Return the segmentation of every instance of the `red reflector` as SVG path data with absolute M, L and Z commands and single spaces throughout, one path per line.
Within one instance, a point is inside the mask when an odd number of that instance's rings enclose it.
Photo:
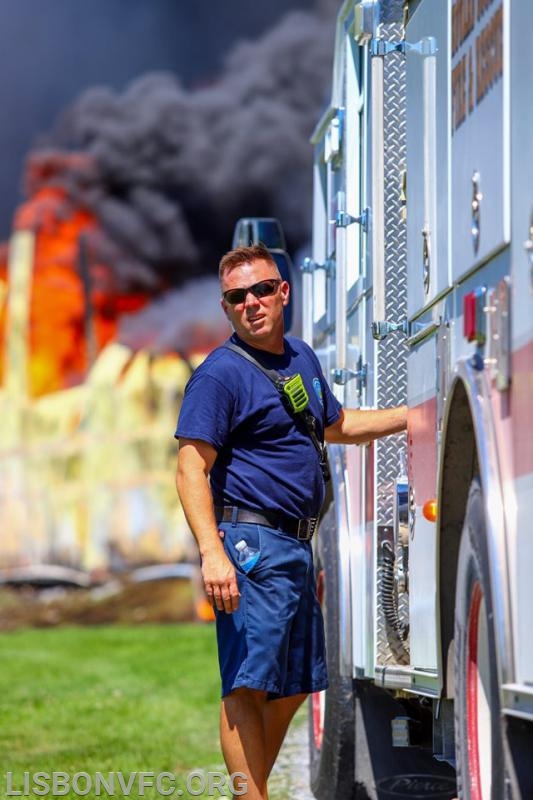
M 464 296 L 463 305 L 463 326 L 464 324 L 463 330 L 465 338 L 470 342 L 476 339 L 476 297 L 474 292 L 470 292 Z

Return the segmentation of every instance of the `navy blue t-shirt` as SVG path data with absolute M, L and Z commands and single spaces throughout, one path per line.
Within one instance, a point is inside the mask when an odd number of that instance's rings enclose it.
M 212 352 L 193 374 L 186 388 L 175 437 L 208 441 L 218 452 L 210 475 L 211 488 L 215 505 L 235 505 L 255 510 L 272 510 L 300 518 L 318 515 L 324 498 L 324 485 L 318 454 L 304 425 L 287 410 L 271 380 L 259 369 L 239 354 L 223 346 Z M 318 436 L 322 438 L 324 428 L 334 423 L 339 417 L 341 406 L 332 393 L 323 375 L 318 359 L 310 347 L 299 339 L 284 337 L 285 351 L 283 355 L 267 353 L 246 345 L 234 334 L 229 340 L 245 349 L 264 365 L 284 376 L 300 373 L 309 396 L 310 408 L 318 423 Z

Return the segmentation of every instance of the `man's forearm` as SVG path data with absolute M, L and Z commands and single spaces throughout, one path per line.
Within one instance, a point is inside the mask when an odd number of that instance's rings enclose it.
M 400 432 L 406 429 L 407 423 L 407 405 L 384 409 L 344 409 L 340 421 L 326 429 L 325 434 L 326 441 L 332 443 L 363 444 L 378 438 Z
M 214 514 L 212 497 L 207 476 L 202 470 L 191 469 L 183 470 L 178 466 L 176 478 L 176 486 L 187 522 L 198 544 L 200 554 L 202 558 L 210 551 L 223 551 Z
M 225 551 L 215 518 L 212 497 L 208 477 L 216 454 L 214 450 L 204 443 L 182 440 L 178 457 L 178 466 L 176 476 L 176 486 L 187 521 L 197 541 L 202 563 L 202 576 L 207 597 L 213 602 L 218 610 L 231 613 L 239 607 L 239 592 L 235 570 Z

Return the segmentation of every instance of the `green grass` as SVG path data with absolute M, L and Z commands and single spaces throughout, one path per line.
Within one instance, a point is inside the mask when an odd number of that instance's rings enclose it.
M 192 796 L 185 789 L 185 777 L 194 769 L 224 771 L 218 740 L 219 679 L 213 626 L 155 624 L 139 626 L 64 627 L 41 630 L 22 630 L 0 635 L 0 798 L 7 797 L 7 771 L 13 772 L 12 788 L 23 789 L 23 772 L 85 772 L 92 776 L 96 773 L 123 772 L 126 781 L 131 772 L 149 771 L 157 773 L 168 771 L 176 776 L 176 790 L 182 787 L 184 799 Z M 139 798 L 139 784 L 136 780 L 129 797 Z M 158 797 L 156 788 L 145 790 L 145 797 Z M 115 796 L 124 796 L 115 779 Z M 93 790 L 86 797 L 96 797 Z

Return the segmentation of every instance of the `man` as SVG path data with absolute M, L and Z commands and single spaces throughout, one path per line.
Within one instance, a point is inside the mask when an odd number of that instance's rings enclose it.
M 267 781 L 290 722 L 308 693 L 327 688 L 322 618 L 314 590 L 311 544 L 305 537 L 319 513 L 324 497 L 324 484 L 317 447 L 298 415 L 290 412 L 270 378 L 239 353 L 225 346 L 216 349 L 195 372 L 187 386 L 176 432 L 179 448 L 176 484 L 186 517 L 199 545 L 205 590 L 216 610 L 222 693 L 220 728 L 222 750 L 229 773 L 246 774 L 248 800 L 268 799 Z M 330 390 L 313 351 L 298 339 L 283 336 L 283 309 L 289 299 L 289 284 L 282 280 L 268 249 L 258 245 L 230 251 L 221 259 L 219 271 L 223 310 L 235 331 L 229 341 L 284 377 L 301 374 L 309 399 L 308 409 L 316 420 L 318 437 L 330 442 L 359 444 L 406 429 L 406 407 L 383 410 L 342 409 Z M 254 554 L 251 570 L 239 560 L 246 545 Z

